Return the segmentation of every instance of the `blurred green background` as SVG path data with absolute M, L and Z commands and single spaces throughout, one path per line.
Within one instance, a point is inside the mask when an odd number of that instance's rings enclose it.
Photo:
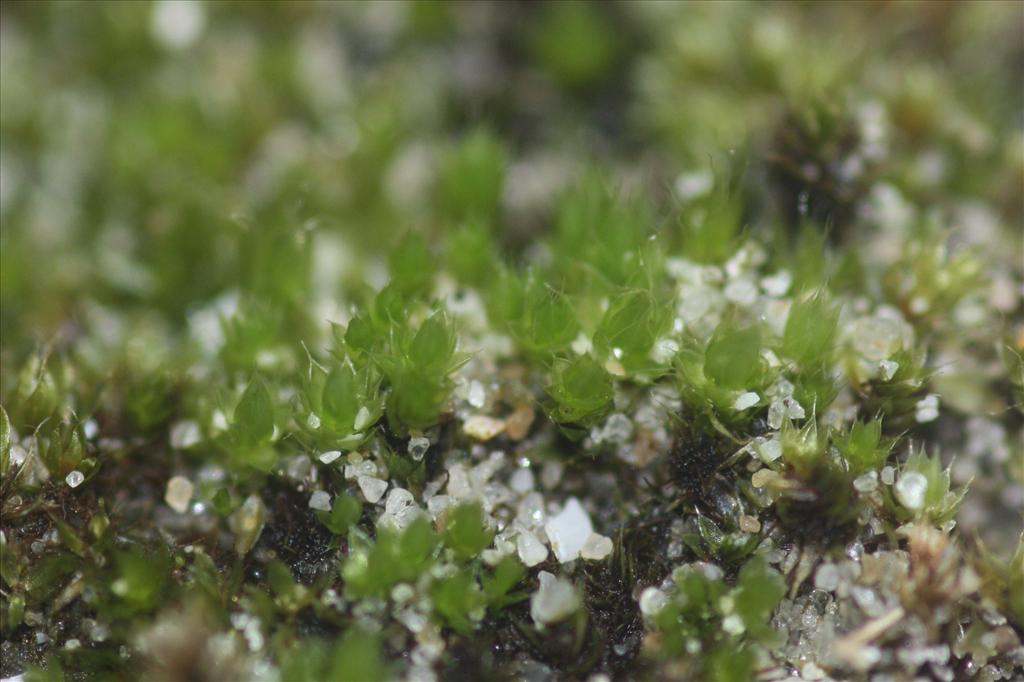
M 343 302 L 347 285 L 378 281 L 385 254 L 408 229 L 437 237 L 456 222 L 448 208 L 473 178 L 450 151 L 470 131 L 487 130 L 502 143 L 495 151 L 509 162 L 496 187 L 468 190 L 496 193 L 496 208 L 490 216 L 506 254 L 519 258 L 548 227 L 551 199 L 587 166 L 599 160 L 614 178 L 665 207 L 701 184 L 710 168 L 740 157 L 745 164 L 748 224 L 793 223 L 800 193 L 811 189 L 811 214 L 838 223 L 875 180 L 883 178 L 911 201 L 978 206 L 999 236 L 976 235 L 1004 263 L 1021 219 L 1021 9 L 1018 3 L 657 3 L 463 3 L 426 0 L 406 3 L 278 2 L 4 2 L 0 10 L 0 173 L 2 347 L 5 364 L 40 346 L 67 344 L 90 316 L 141 314 L 171 337 L 184 327 L 188 314 L 229 292 L 316 304 L 326 317 Z M 820 159 L 818 171 L 790 161 Z

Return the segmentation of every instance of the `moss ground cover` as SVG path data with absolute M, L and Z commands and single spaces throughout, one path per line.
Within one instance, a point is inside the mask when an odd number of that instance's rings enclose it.
M 28 680 L 715 680 L 1004 680 L 1024 675 L 1024 207 L 1023 8 L 1015 3 L 216 3 L 163 1 L 152 3 L 4 3 L 0 8 L 0 677 Z

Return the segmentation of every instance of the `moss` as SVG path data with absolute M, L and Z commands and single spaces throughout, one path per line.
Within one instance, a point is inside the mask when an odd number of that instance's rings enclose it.
M 786 673 L 838 679 L 1009 679 L 1024 665 L 1019 499 L 1023 484 L 1024 306 L 1018 180 L 1021 176 L 1018 7 L 1001 3 L 846 5 L 666 3 L 283 5 L 225 11 L 220 5 L 161 2 L 81 6 L 3 5 L 0 232 L 0 675 L 42 679 L 765 679 Z

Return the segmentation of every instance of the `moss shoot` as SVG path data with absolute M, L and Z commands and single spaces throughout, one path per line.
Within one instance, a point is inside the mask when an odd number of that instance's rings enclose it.
M 336 2 L 232 3 L 161 0 L 154 2 L 4 2 L 0 8 L 0 675 L 2 680 L 310 681 L 575 680 L 783 681 L 1019 680 L 1024 673 L 1024 138 L 1020 80 L 1024 11 L 1019 3 Z

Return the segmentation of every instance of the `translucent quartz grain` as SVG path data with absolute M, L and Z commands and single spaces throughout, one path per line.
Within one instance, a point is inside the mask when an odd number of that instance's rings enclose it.
M 387 496 L 385 507 L 386 513 L 396 515 L 400 513 L 410 506 L 415 505 L 415 500 L 413 494 L 409 491 L 399 487 L 395 487 L 390 490 Z
M 665 593 L 661 590 L 655 587 L 647 587 L 641 594 L 639 600 L 639 607 L 642 614 L 649 617 L 657 614 L 667 604 L 668 599 Z
M 164 498 L 165 502 L 175 511 L 180 514 L 187 512 L 194 492 L 194 485 L 190 480 L 182 476 L 175 476 L 168 480 Z
M 424 437 L 413 437 L 409 439 L 407 450 L 411 457 L 416 461 L 422 461 L 422 460 L 429 448 L 430 442 L 428 438 Z
M 371 503 L 376 503 L 382 497 L 388 486 L 387 481 L 368 476 L 358 476 L 357 482 L 367 502 Z
M 527 468 L 516 469 L 509 479 L 509 487 L 515 492 L 519 494 L 525 494 L 531 492 L 535 486 L 535 479 L 532 471 Z
M 925 423 L 933 421 L 939 417 L 939 401 L 937 395 L 932 394 L 927 396 L 916 403 L 915 408 L 915 418 L 918 423 Z
M 540 584 L 538 591 L 531 596 L 531 615 L 534 621 L 540 624 L 545 624 L 557 622 L 572 614 L 578 607 L 579 601 L 574 587 L 569 581 L 559 578 L 548 572 L 542 570 L 538 576 Z
M 467 395 L 467 402 L 472 406 L 479 409 L 483 407 L 486 401 L 486 393 L 483 385 L 478 381 L 475 380 L 470 383 Z
M 877 489 L 878 485 L 878 475 L 876 471 L 870 471 L 854 479 L 853 486 L 857 491 L 864 493 L 868 493 Z
M 482 415 L 475 415 L 468 418 L 463 425 L 463 431 L 472 438 L 481 442 L 485 442 L 492 439 L 505 430 L 506 424 L 504 420 Z
M 605 558 L 611 554 L 614 548 L 612 540 L 605 536 L 595 533 L 591 533 L 586 540 L 580 550 L 580 554 L 581 558 L 591 560 L 600 560 Z
M 831 592 L 837 590 L 839 583 L 839 573 L 838 568 L 835 564 L 826 562 L 821 564 L 817 569 L 814 578 L 814 584 L 816 588 Z
M 341 457 L 341 452 L 337 450 L 332 450 L 320 454 L 318 458 L 321 463 L 325 464 L 329 464 L 335 461 Z
M 760 521 L 755 517 L 747 515 L 741 515 L 739 519 L 739 526 L 742 531 L 750 533 L 756 533 L 760 531 L 761 527 Z
M 904 472 L 895 485 L 895 491 L 897 498 L 905 508 L 916 511 L 923 508 L 928 485 L 928 480 L 924 475 L 918 472 Z
M 547 559 L 548 555 L 548 550 L 532 532 L 527 531 L 523 531 L 516 537 L 516 551 L 521 561 L 528 567 L 533 567 Z
M 561 563 L 566 563 L 579 557 L 580 553 L 593 530 L 591 520 L 577 498 L 573 497 L 568 500 L 562 511 L 548 520 L 545 527 L 553 552 Z
M 743 411 L 756 405 L 760 400 L 759 395 L 755 392 L 745 392 L 736 398 L 733 404 L 733 409 L 739 411 Z
M 309 508 L 320 511 L 330 511 L 331 507 L 330 498 L 330 494 L 324 491 L 316 491 L 311 496 L 308 504 Z

